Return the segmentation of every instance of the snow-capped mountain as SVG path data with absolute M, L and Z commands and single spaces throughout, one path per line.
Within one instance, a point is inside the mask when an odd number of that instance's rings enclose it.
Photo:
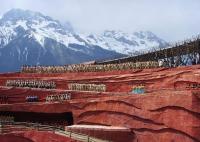
M 72 25 L 68 22 L 62 24 L 58 21 L 53 19 L 38 12 L 34 12 L 27 10 L 16 9 L 12 9 L 3 15 L 0 21 L 0 71 L 13 71 L 20 68 L 21 64 L 40 65 L 57 65 L 73 63 L 78 63 L 91 60 L 97 60 L 121 57 L 130 54 L 134 53 L 138 51 L 147 49 L 153 46 L 158 46 L 163 47 L 167 45 L 165 41 L 159 38 L 151 32 L 146 32 L 124 33 L 120 31 L 106 31 L 100 34 L 82 34 L 78 33 L 74 30 Z
M 156 35 L 149 31 L 143 31 L 131 33 L 125 33 L 121 31 L 106 31 L 101 34 L 97 35 L 92 35 L 92 34 L 86 37 L 87 42 L 91 43 L 89 44 L 97 45 L 105 49 L 115 51 L 119 53 L 126 54 L 133 54 L 141 51 L 159 47 L 160 48 L 165 47 L 168 45 L 165 41 L 158 37 Z
M 41 13 L 29 11 L 25 11 L 18 9 L 12 9 L 4 15 L 0 22 L 0 31 L 2 36 L 5 36 L 2 39 L 4 44 L 2 45 L 5 45 L 9 43 L 9 41 L 11 41 L 16 37 L 20 35 L 18 34 L 26 33 L 26 35 L 29 35 L 29 38 L 33 38 L 40 43 L 41 46 L 44 47 L 45 38 L 49 38 L 54 40 L 67 46 L 71 43 L 76 43 L 80 45 L 84 45 L 84 41 L 79 41 L 71 32 L 67 31 L 65 27 L 60 24 L 59 21 L 54 20 L 51 18 L 47 16 L 42 15 Z

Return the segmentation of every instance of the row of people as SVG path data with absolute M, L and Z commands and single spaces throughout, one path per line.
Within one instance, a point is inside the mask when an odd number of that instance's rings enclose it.
M 62 128 L 64 128 L 64 127 L 69 125 L 67 121 L 63 120 L 59 120 L 61 121 L 58 120 L 57 121 L 53 121 L 43 122 L 40 124 L 45 125 L 54 126 Z
M 185 88 L 192 89 L 200 89 L 200 84 L 198 83 L 192 83 L 188 84 L 189 85 Z
M 54 89 L 56 88 L 56 83 L 52 81 L 35 80 L 7 80 L 6 82 L 6 86 L 22 87 L 38 88 Z
M 144 94 L 145 92 L 145 86 L 143 85 L 139 85 L 137 86 L 132 89 L 132 93 L 135 94 Z
M 23 65 L 21 68 L 21 72 L 28 73 L 60 73 L 65 72 L 67 71 L 67 67 L 66 65 L 62 66 L 33 66 Z
M 69 90 L 84 91 L 92 91 L 101 92 L 105 92 L 106 90 L 106 85 L 102 84 L 85 84 L 73 83 L 69 83 L 68 86 Z
M 71 94 L 67 93 L 69 94 L 60 94 L 48 95 L 46 98 L 46 102 L 50 102 L 59 101 L 70 100 L 71 98 Z
M 14 121 L 14 117 L 12 116 L 10 116 L 0 115 L 0 122 L 13 122 Z
M 39 101 L 39 97 L 37 96 L 26 96 L 26 102 L 38 102 Z
M 0 104 L 7 104 L 8 102 L 8 96 L 0 96 Z
M 135 62 L 137 63 L 131 62 L 116 64 L 107 64 L 103 65 L 83 64 L 77 64 L 61 66 L 25 66 L 27 65 L 22 66 L 21 72 L 26 73 L 57 73 L 74 72 L 98 72 L 105 71 L 120 70 L 137 69 L 154 68 L 155 68 L 159 67 L 159 63 L 156 61 L 150 61 L 146 62 Z
M 46 121 L 27 121 L 25 122 L 32 123 L 36 123 L 40 125 L 45 125 L 58 127 L 62 129 L 64 129 L 64 127 L 69 125 L 69 123 L 65 120 L 54 120 L 50 121 L 52 120 L 48 120 Z

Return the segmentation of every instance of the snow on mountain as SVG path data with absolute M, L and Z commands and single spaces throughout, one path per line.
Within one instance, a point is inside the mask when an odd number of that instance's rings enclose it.
M 80 42 L 79 40 L 75 38 L 73 34 L 67 31 L 58 21 L 54 20 L 50 17 L 44 16 L 40 13 L 35 13 L 31 11 L 25 11 L 18 9 L 14 9 L 6 13 L 0 21 L 0 30 L 1 40 L 3 40 L 4 44 L 5 45 L 9 43 L 16 35 L 17 37 L 17 33 L 15 32 L 16 28 L 21 27 L 27 32 L 30 34 L 30 37 L 34 37 L 44 48 L 44 44 L 45 38 L 48 38 L 53 39 L 67 46 L 71 43 L 75 43 L 80 45 L 84 45 L 84 42 Z
M 102 33 L 97 35 L 90 34 L 92 35 L 86 35 L 86 39 L 90 44 L 97 45 L 105 49 L 115 51 L 119 53 L 127 54 L 131 54 L 137 52 L 151 49 L 152 48 L 163 47 L 167 46 L 167 42 L 161 39 L 151 32 L 149 31 L 143 31 L 131 33 L 125 33 L 121 31 L 106 31 Z
M 75 32 L 73 27 L 72 26 L 70 22 L 65 22 L 63 23 L 62 24 L 62 25 L 66 31 L 68 31 L 72 33 L 74 33 Z

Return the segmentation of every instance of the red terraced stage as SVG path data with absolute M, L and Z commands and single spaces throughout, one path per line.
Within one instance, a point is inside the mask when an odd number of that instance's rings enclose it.
M 0 115 L 14 116 L 16 121 L 36 122 L 55 125 L 55 119 L 61 122 L 68 122 L 64 125 L 77 125 L 75 129 L 73 126 L 70 130 L 96 137 L 100 139 L 105 139 L 113 141 L 122 141 L 122 136 L 124 141 L 137 142 L 144 142 L 148 141 L 157 142 L 167 142 L 171 141 L 184 142 L 200 142 L 200 90 L 199 86 L 200 82 L 200 65 L 172 68 L 143 69 L 120 71 L 94 72 L 42 74 L 14 73 L 0 74 L 0 95 L 8 97 L 7 104 L 0 104 Z M 36 89 L 13 87 L 5 87 L 6 80 L 18 80 L 16 79 L 26 80 L 30 79 L 47 80 L 56 82 L 56 89 Z M 106 92 L 76 91 L 69 90 L 68 83 L 102 84 L 106 84 Z M 60 102 L 45 102 L 45 98 L 51 94 L 58 94 L 63 92 L 71 94 L 71 99 Z M 141 84 L 144 84 L 145 94 L 135 94 L 131 93 L 134 88 Z M 40 98 L 38 102 L 26 102 L 25 98 L 32 95 L 36 95 Z M 123 135 L 118 135 L 119 129 L 115 132 L 112 127 L 126 128 L 127 132 Z M 87 125 L 106 126 L 101 128 L 101 132 L 96 128 Z M 30 137 L 36 137 L 36 132 L 29 132 Z M 39 141 L 44 137 L 42 136 L 33 141 Z M 24 137 L 25 133 L 19 136 Z M 125 132 L 121 130 L 122 134 Z M 124 135 L 128 134 L 130 137 Z

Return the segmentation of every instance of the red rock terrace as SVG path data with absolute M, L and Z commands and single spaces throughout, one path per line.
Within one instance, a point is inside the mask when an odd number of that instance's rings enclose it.
M 115 70 L 76 72 L 71 71 L 56 73 L 34 72 L 21 72 L 0 74 L 0 109 L 1 131 L 0 139 L 2 142 L 6 141 L 25 142 L 51 142 L 84 141 L 77 138 L 76 134 L 98 141 L 135 142 L 200 142 L 200 65 L 194 65 L 192 66 L 187 66 L 171 68 L 162 67 L 140 68 L 120 70 Z

